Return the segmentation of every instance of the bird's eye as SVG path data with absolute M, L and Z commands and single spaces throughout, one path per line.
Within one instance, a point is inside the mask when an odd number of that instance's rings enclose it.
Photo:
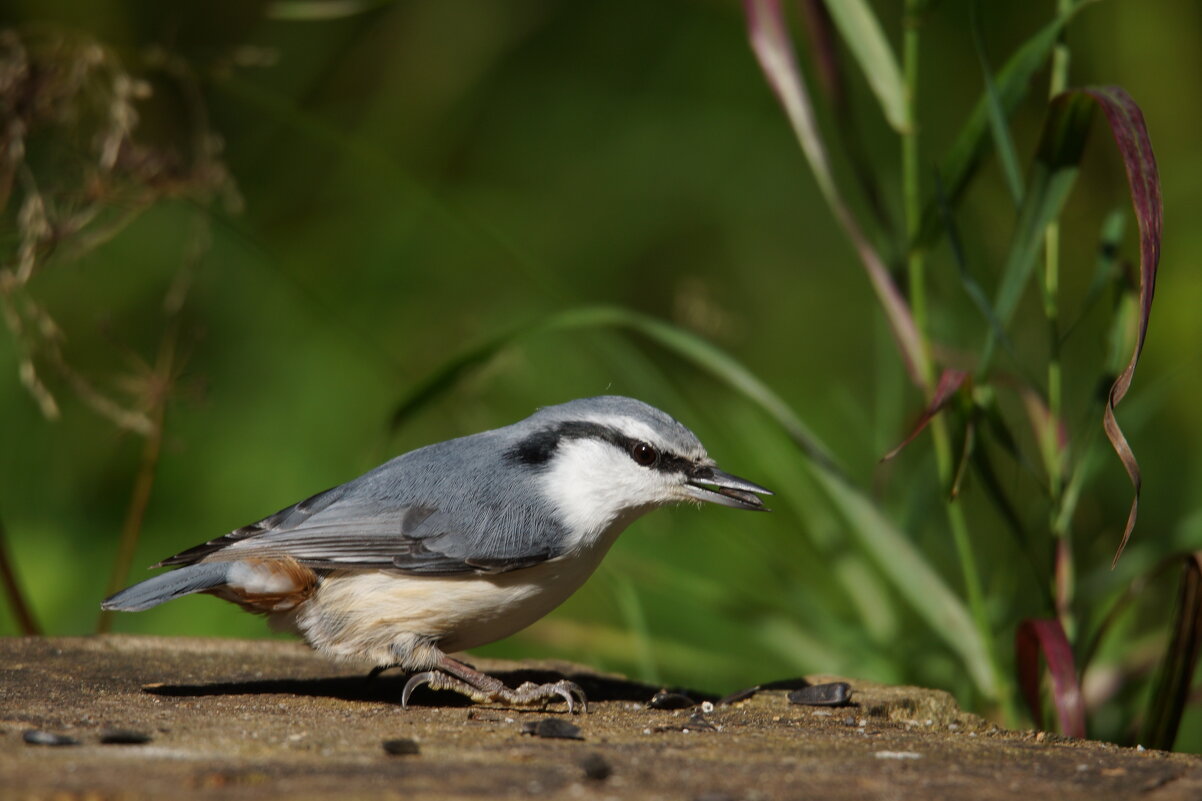
M 650 466 L 655 463 L 659 455 L 656 449 L 646 442 L 637 442 L 632 445 L 630 452 L 631 458 L 638 464 L 642 466 Z

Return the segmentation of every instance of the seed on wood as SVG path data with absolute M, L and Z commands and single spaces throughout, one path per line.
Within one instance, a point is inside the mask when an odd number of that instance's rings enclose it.
M 752 697 L 760 690 L 759 685 L 734 692 L 722 698 L 716 702 L 716 706 L 723 706 L 737 703 Z
M 538 721 L 530 721 L 523 724 L 521 728 L 521 734 L 528 734 L 543 738 L 551 738 L 584 740 L 579 727 L 560 718 L 546 718 Z
M 34 745 L 59 746 L 70 746 L 79 745 L 80 741 L 75 738 L 65 735 L 40 730 L 30 729 L 23 732 L 23 739 L 27 744 Z
M 850 685 L 845 682 L 834 682 L 825 684 L 814 685 L 795 690 L 788 694 L 789 702 L 802 705 L 819 706 L 849 706 L 851 690 Z
M 691 698 L 683 693 L 671 692 L 664 690 L 659 690 L 647 703 L 647 708 L 661 710 L 683 709 L 691 707 L 695 705 L 695 701 Z

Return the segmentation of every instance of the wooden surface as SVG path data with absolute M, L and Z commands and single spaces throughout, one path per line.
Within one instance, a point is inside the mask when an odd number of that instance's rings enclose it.
M 0 799 L 333 799 L 549 798 L 728 799 L 1138 799 L 1149 801 L 1202 798 L 1202 760 L 1192 756 L 1145 752 L 1027 732 L 1006 732 L 959 710 L 945 692 L 853 682 L 852 707 L 826 709 L 791 705 L 784 690 L 767 691 L 711 711 L 646 709 L 645 703 L 656 688 L 563 665 L 477 662 L 509 682 L 566 674 L 590 692 L 590 713 L 570 717 L 558 710 L 520 710 L 465 705 L 456 695 L 419 693 L 408 711 L 397 704 L 404 676 L 386 675 L 370 683 L 293 643 L 110 636 L 98 638 L 0 639 Z M 579 726 L 581 739 L 549 739 L 523 733 L 523 725 L 558 718 Z M 27 745 L 29 730 L 71 736 L 78 746 Z M 103 743 L 113 729 L 149 736 L 143 744 Z M 389 740 L 413 741 L 392 749 L 418 752 L 393 756 L 383 746 Z

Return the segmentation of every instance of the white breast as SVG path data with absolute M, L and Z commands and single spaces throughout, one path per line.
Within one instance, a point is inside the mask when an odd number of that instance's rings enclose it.
M 469 649 L 499 640 L 532 624 L 563 602 L 591 575 L 628 520 L 623 522 L 571 555 L 523 569 L 492 575 L 446 576 L 414 576 L 385 571 L 335 573 L 324 578 L 313 597 L 288 621 L 319 651 L 335 658 L 366 661 L 378 665 L 399 664 L 412 670 L 432 667 L 439 650 L 445 653 Z

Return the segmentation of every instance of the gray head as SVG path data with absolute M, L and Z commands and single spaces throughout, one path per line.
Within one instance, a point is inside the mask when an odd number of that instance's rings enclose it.
M 761 510 L 765 508 L 756 494 L 771 494 L 769 490 L 719 470 L 694 433 L 667 414 L 638 400 L 617 396 L 603 396 L 576 400 L 545 408 L 512 427 L 518 438 L 507 454 L 513 462 L 535 473 L 546 497 L 552 499 L 568 526 L 593 530 L 605 528 L 616 519 L 636 515 L 654 507 L 687 501 L 711 502 L 742 509 Z

